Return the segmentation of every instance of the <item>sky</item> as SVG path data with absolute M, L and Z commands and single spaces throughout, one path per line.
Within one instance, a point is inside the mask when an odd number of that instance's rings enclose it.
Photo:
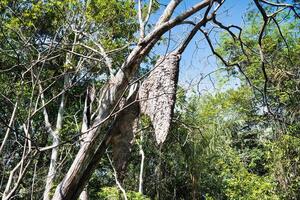
M 216 58 L 213 56 L 207 43 L 204 39 L 200 32 L 193 39 L 184 53 L 180 65 L 180 69 L 179 82 L 182 87 L 190 92 L 192 90 L 198 93 L 202 94 L 206 92 L 213 92 L 216 85 L 212 84 L 212 82 L 216 82 L 217 77 L 221 77 L 225 76 L 218 70 Z M 225 25 L 233 24 L 236 25 L 243 26 L 243 16 L 248 7 L 250 0 L 226 0 L 218 12 L 217 19 Z M 191 30 L 191 26 L 186 25 L 182 25 L 177 27 L 169 33 L 165 34 L 166 39 L 170 35 L 172 39 L 170 40 L 169 51 L 175 48 L 179 41 L 183 39 L 187 32 L 187 30 Z M 173 15 L 174 17 L 199 2 L 201 0 L 184 0 L 178 7 Z M 235 88 L 239 85 L 239 81 L 236 79 L 232 79 L 225 84 L 222 89 Z M 163 54 L 166 52 L 167 44 L 156 48 L 155 53 Z M 152 21 L 157 20 L 158 16 L 162 12 L 158 11 L 156 16 L 152 17 Z M 212 74 L 204 79 L 199 83 L 200 78 L 208 74 Z M 165 5 L 170 1 L 164 0 L 158 1 Z M 195 17 L 190 18 L 195 20 Z

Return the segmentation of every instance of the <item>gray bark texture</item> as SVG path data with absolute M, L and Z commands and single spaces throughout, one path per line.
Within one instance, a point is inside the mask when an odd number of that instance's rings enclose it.
M 165 33 L 198 11 L 208 6 L 210 1 L 211 0 L 203 0 L 173 19 L 169 19 L 173 12 L 172 9 L 176 7 L 181 1 L 172 0 L 171 3 L 175 2 L 174 6 L 166 9 L 163 14 L 161 24 L 155 26 L 155 27 L 131 52 L 119 70 L 102 89 L 102 95 L 99 100 L 100 106 L 98 114 L 94 121 L 91 124 L 91 128 L 88 132 L 86 138 L 86 142 L 80 149 L 67 173 L 64 178 L 58 186 L 52 199 L 55 200 L 70 200 L 77 199 L 94 171 L 99 161 L 105 152 L 106 149 L 111 142 L 112 136 L 112 128 L 105 135 L 101 134 L 101 127 L 106 126 L 105 122 L 110 118 L 113 113 L 116 106 L 140 65 L 142 61 L 161 37 Z M 159 142 L 164 141 L 163 133 L 160 137 Z M 154 116 L 153 119 L 157 119 Z
M 146 78 L 138 91 L 138 95 L 139 104 L 135 102 L 136 93 L 133 93 L 130 98 L 126 101 L 124 110 L 122 110 L 116 120 L 113 131 L 112 146 L 114 166 L 117 172 L 119 182 L 124 179 L 128 159 L 129 159 L 138 117 L 141 112 L 149 116 L 154 127 L 156 140 L 159 145 L 164 142 L 167 136 L 171 123 L 176 96 L 176 91 L 178 78 L 180 55 L 176 51 L 166 56 L 160 58 L 154 68 L 149 74 L 147 78 Z M 133 104 L 129 107 L 125 106 L 129 104 Z
M 113 163 L 117 173 L 118 182 L 119 180 L 121 183 L 124 178 L 128 160 L 131 152 L 131 147 L 133 142 L 134 134 L 137 126 L 137 122 L 139 114 L 139 107 L 138 102 L 135 102 L 137 94 L 137 90 L 135 90 L 129 97 L 123 107 L 124 108 L 116 118 L 113 126 L 112 133 L 112 139 L 111 143 L 112 145 L 113 159 Z

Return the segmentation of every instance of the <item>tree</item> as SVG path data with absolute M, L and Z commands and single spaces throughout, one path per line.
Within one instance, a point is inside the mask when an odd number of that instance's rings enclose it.
M 152 25 L 149 20 L 151 15 L 163 7 L 158 1 L 149 0 L 149 2 L 124 0 L 59 1 L 55 0 L 43 1 L 2 1 L 0 5 L 1 15 L 1 74 L 0 78 L 2 90 L 6 87 L 16 88 L 2 93 L 3 103 L 3 114 L 1 113 L 1 129 L 6 131 L 0 148 L 5 186 L 2 199 L 12 198 L 20 187 L 26 188 L 30 187 L 34 188 L 38 167 L 43 167 L 42 176 L 47 177 L 46 186 L 44 190 L 44 199 L 49 199 L 53 195 L 52 199 L 77 199 L 86 186 L 101 159 L 110 145 L 112 145 L 114 170 L 116 171 L 116 181 L 119 187 L 125 172 L 132 146 L 132 141 L 137 132 L 136 123 L 142 114 L 148 115 L 155 131 L 156 140 L 160 150 L 171 126 L 178 80 L 178 74 L 181 55 L 197 33 L 202 32 L 212 51 L 227 67 L 236 66 L 251 86 L 262 94 L 261 100 L 271 116 L 282 120 L 273 110 L 269 100 L 277 97 L 268 95 L 269 79 L 266 69 L 268 52 L 264 42 L 269 34 L 268 25 L 272 19 L 281 34 L 281 28 L 275 18 L 286 10 L 290 11 L 287 16 L 298 18 L 297 3 L 276 3 L 254 0 L 255 7 L 260 13 L 263 20 L 258 37 L 246 42 L 241 37 L 242 28 L 235 26 L 225 26 L 216 19 L 225 1 L 203 0 L 176 15 L 175 9 L 184 2 L 180 0 L 171 0 L 163 10 L 156 23 Z M 238 56 L 248 56 L 243 47 L 254 45 L 260 55 L 255 54 L 252 59 L 259 62 L 261 68 L 262 86 L 253 84 L 244 69 L 244 59 L 235 60 L 225 54 L 221 55 L 214 47 L 207 29 L 209 22 L 228 32 L 242 51 L 241 55 L 229 48 L 230 52 Z M 188 33 L 175 49 L 157 59 L 151 55 L 151 51 L 160 43 L 167 32 L 183 24 L 190 25 Z M 143 64 L 156 63 L 153 70 L 148 73 L 143 73 Z M 17 158 L 11 159 L 12 149 L 16 149 Z M 63 147 L 69 143 L 77 144 L 65 149 Z M 49 168 L 45 170 L 44 162 L 49 162 Z M 32 177 L 31 183 L 22 182 Z M 158 168 L 158 181 L 162 174 Z M 240 36 L 231 30 L 238 29 Z M 34 170 L 29 172 L 29 166 L 34 166 Z M 159 188 L 156 197 L 160 198 Z M 51 151 L 50 161 L 47 153 Z M 227 61 L 222 55 L 229 57 Z M 23 197 L 20 191 L 19 198 Z

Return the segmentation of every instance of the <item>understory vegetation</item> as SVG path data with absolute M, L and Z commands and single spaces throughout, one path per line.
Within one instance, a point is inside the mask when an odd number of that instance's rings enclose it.
M 65 199 L 69 199 L 94 200 L 99 199 L 166 200 L 170 199 L 229 200 L 300 200 L 300 47 L 299 0 L 270 2 L 256 0 L 250 1 L 241 27 L 222 23 L 217 10 L 227 1 L 203 1 L 205 6 L 199 6 L 200 13 L 190 14 L 177 19 L 177 14 L 187 12 L 181 8 L 175 13 L 175 7 L 182 1 L 81 0 L 47 0 L 43 1 L 27 0 L 1 0 L 0 5 L 0 195 L 4 199 Z M 157 89 L 155 85 L 150 89 L 143 85 L 151 73 L 171 60 L 170 55 L 186 56 L 184 50 L 196 33 L 201 37 L 216 60 L 214 64 L 215 72 L 211 74 L 214 88 L 200 93 L 195 87 L 186 88 L 177 81 L 178 71 L 174 80 L 161 76 L 158 85 L 170 81 L 176 90 L 176 103 L 172 106 L 172 100 L 158 100 L 160 108 L 144 112 L 144 99 L 138 99 L 139 92 L 133 86 L 137 83 L 148 92 Z M 190 39 L 179 41 L 168 38 L 171 34 L 166 32 L 177 25 L 190 27 Z M 176 5 L 170 14 L 162 14 L 167 3 Z M 166 55 L 160 55 L 151 50 L 158 48 L 166 49 Z M 178 46 L 183 45 L 175 51 L 168 47 L 170 40 Z M 157 134 L 159 129 L 168 129 L 167 136 Z M 165 117 L 162 122 L 155 118 L 155 114 Z M 76 169 L 85 171 L 77 177 Z M 163 101 L 168 101 L 170 107 L 164 107 Z M 188 70 L 181 63 L 179 70 Z M 198 59 L 190 55 L 189 59 Z M 122 134 L 110 134 L 115 131 Z M 238 83 L 233 87 L 233 80 Z M 205 20 L 198 24 L 200 19 Z

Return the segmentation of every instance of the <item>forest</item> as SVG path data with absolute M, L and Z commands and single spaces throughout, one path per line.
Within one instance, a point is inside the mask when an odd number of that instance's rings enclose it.
M 49 200 L 205 200 L 300 200 L 300 0 L 0 0 L 0 197 L 4 200 L 14 199 Z

